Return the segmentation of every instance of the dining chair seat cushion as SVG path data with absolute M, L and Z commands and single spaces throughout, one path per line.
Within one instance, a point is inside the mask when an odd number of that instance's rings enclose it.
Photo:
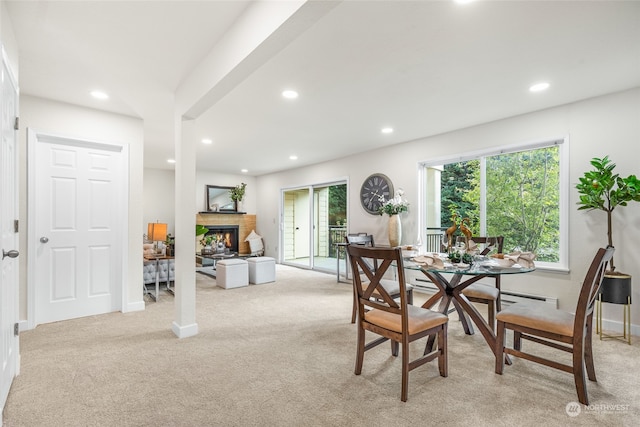
M 503 322 L 546 331 L 568 337 L 573 336 L 574 324 L 574 315 L 570 313 L 540 304 L 516 303 L 500 311 L 497 316 L 497 320 Z
M 448 319 L 446 315 L 417 306 L 407 305 L 408 321 L 408 333 L 412 335 L 431 328 L 447 323 Z M 401 333 L 402 329 L 401 324 L 401 315 L 392 313 L 378 309 L 373 309 L 365 313 L 364 320 L 385 329 Z
M 494 286 L 478 283 L 474 283 L 463 289 L 462 293 L 468 298 L 476 298 L 486 300 L 490 300 L 497 301 L 500 293 L 498 289 Z

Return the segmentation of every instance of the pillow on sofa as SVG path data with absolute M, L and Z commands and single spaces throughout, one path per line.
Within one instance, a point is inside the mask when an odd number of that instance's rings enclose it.
M 154 247 L 153 243 L 148 243 L 150 244 L 145 243 L 144 245 L 143 243 L 143 256 L 152 255 L 154 255 L 154 251 L 153 247 Z
M 249 242 L 251 254 L 254 255 L 262 255 L 264 251 L 263 241 L 262 240 L 262 236 L 258 235 L 253 229 L 252 231 L 245 240 L 245 242 Z

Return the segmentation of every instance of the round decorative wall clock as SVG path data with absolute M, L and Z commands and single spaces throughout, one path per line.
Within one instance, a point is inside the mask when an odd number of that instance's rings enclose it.
M 363 207 L 368 213 L 377 215 L 381 206 L 392 197 L 394 193 L 392 181 L 385 175 L 380 173 L 374 173 L 365 179 L 361 187 L 360 194 L 360 200 Z M 384 201 L 380 200 L 380 196 L 384 197 Z

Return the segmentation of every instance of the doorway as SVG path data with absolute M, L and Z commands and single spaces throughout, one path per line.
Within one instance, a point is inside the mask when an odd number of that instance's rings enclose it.
M 124 285 L 123 268 L 126 255 L 124 230 L 126 219 L 126 194 L 127 178 L 123 146 L 59 137 L 35 132 L 28 128 L 29 158 L 29 264 L 31 273 L 28 278 L 29 323 L 32 328 L 39 324 L 122 310 Z
M 300 188 L 283 190 L 282 195 L 282 220 L 281 239 L 282 257 L 283 263 L 299 267 L 335 273 L 337 266 L 337 248 L 336 243 L 343 242 L 347 227 L 347 184 L 344 180 L 325 184 L 318 184 Z
M 2 49 L 1 94 L 1 108 L 0 119 L 2 132 L 0 150 L 0 243 L 2 254 L 0 266 L 0 413 L 4 407 L 13 379 L 19 372 L 19 342 L 17 334 L 14 328 L 18 321 L 18 290 L 19 286 L 18 273 L 18 225 L 18 179 L 17 175 L 18 153 L 16 141 L 16 119 L 18 112 L 18 98 L 17 83 L 10 70 L 7 58 L 4 49 Z

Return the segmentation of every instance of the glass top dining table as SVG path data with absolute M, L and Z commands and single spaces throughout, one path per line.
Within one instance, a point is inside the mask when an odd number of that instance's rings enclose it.
M 430 297 L 421 307 L 431 309 L 438 303 L 437 311 L 448 315 L 451 303 L 457 312 L 462 323 L 465 333 L 469 335 L 474 333 L 473 327 L 469 319 L 475 324 L 494 354 L 496 338 L 493 327 L 489 325 L 467 298 L 462 292 L 468 286 L 484 278 L 499 275 L 523 274 L 535 271 L 535 267 L 523 267 L 516 264 L 508 267 L 496 265 L 489 257 L 477 257 L 471 265 L 465 264 L 444 262 L 444 265 L 435 266 L 415 262 L 412 257 L 405 257 L 403 261 L 403 268 L 410 270 L 418 270 L 428 277 L 438 289 L 437 293 Z M 434 344 L 434 337 L 430 337 L 427 343 L 427 350 L 431 351 Z M 442 254 L 439 258 L 445 258 L 447 254 Z M 510 360 L 506 357 L 506 362 L 510 364 Z

